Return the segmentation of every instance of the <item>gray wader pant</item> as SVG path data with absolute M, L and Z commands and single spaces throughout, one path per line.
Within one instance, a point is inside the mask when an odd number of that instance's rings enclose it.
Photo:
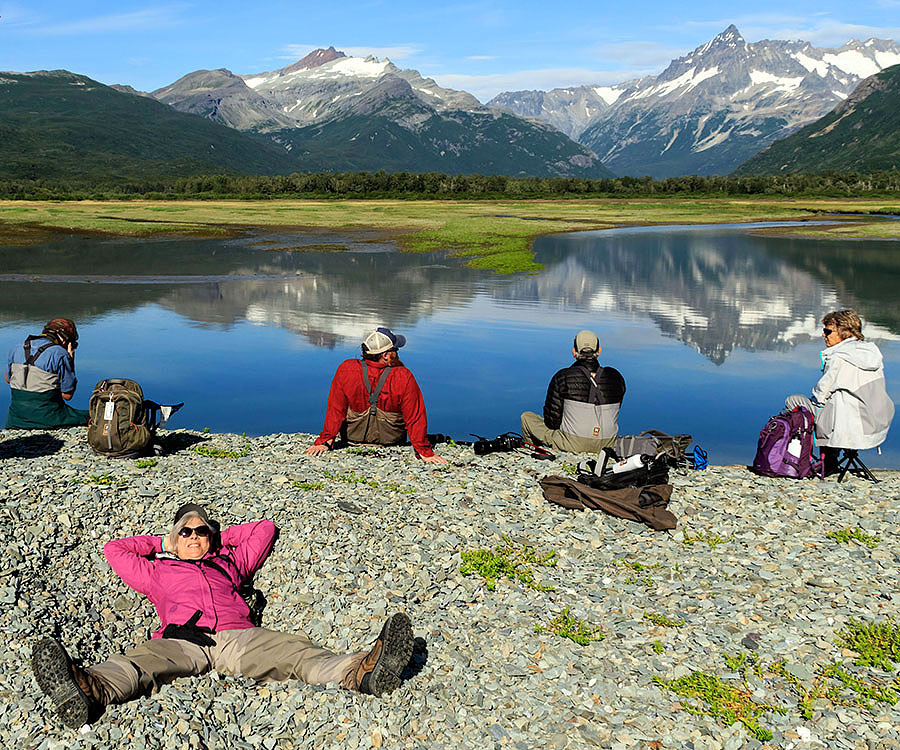
M 212 646 L 200 646 L 186 640 L 155 638 L 87 669 L 107 683 L 113 694 L 111 702 L 121 703 L 138 696 L 156 693 L 161 686 L 179 677 L 199 675 L 215 670 L 234 675 L 241 675 L 261 682 L 297 679 L 313 685 L 336 683 L 347 689 L 357 689 L 355 673 L 366 652 L 338 655 L 316 646 L 303 633 L 286 633 L 260 628 L 237 630 L 225 630 L 210 636 L 216 643 Z
M 558 430 L 551 429 L 546 426 L 542 417 L 534 412 L 524 412 L 521 416 L 521 434 L 526 441 L 548 446 L 560 451 L 575 453 L 598 453 L 602 450 L 610 447 L 614 448 L 616 443 L 616 435 L 606 438 L 585 438 Z

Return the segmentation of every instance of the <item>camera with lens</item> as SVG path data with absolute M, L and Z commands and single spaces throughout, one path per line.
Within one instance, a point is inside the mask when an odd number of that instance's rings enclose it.
M 473 448 L 476 455 L 483 455 L 495 452 L 507 452 L 519 449 L 523 446 L 523 440 L 521 436 L 515 433 L 505 433 L 491 440 L 475 435 L 479 439 L 473 443 Z

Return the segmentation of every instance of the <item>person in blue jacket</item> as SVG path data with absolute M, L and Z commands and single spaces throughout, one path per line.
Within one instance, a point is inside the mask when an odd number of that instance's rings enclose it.
M 10 349 L 5 377 L 11 388 L 11 399 L 5 427 L 9 429 L 42 429 L 88 425 L 89 411 L 72 408 L 67 403 L 74 395 L 77 385 L 74 357 L 78 342 L 78 334 L 74 321 L 64 318 L 55 318 L 45 325 L 40 335 L 29 335 L 23 344 Z

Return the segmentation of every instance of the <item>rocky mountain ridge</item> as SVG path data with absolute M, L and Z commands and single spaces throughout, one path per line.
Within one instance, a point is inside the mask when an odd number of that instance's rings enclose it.
M 663 73 L 611 86 L 586 86 L 542 92 L 504 92 L 487 103 L 525 116 L 536 117 L 554 125 L 593 150 L 605 165 L 618 174 L 665 176 L 695 173 L 701 174 L 728 173 L 765 146 L 825 114 L 848 96 L 864 78 L 900 61 L 900 45 L 890 40 L 852 41 L 837 49 L 815 48 L 809 42 L 766 40 L 748 44 L 733 24 L 713 39 L 670 63 Z
M 316 50 L 297 62 L 277 70 L 249 75 L 236 74 L 226 69 L 195 71 L 152 93 L 153 97 L 180 111 L 199 115 L 235 129 L 269 137 L 294 155 L 308 154 L 320 162 L 323 157 L 337 169 L 395 170 L 496 173 L 513 175 L 602 177 L 611 175 L 590 150 L 576 143 L 547 124 L 488 108 L 467 92 L 444 88 L 413 70 L 402 70 L 386 59 L 352 57 L 332 48 Z

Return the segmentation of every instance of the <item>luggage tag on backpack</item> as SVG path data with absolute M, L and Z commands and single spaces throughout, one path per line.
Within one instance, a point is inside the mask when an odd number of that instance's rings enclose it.
M 104 420 L 109 421 L 113 419 L 115 407 L 115 402 L 111 399 L 106 402 L 104 412 Z

